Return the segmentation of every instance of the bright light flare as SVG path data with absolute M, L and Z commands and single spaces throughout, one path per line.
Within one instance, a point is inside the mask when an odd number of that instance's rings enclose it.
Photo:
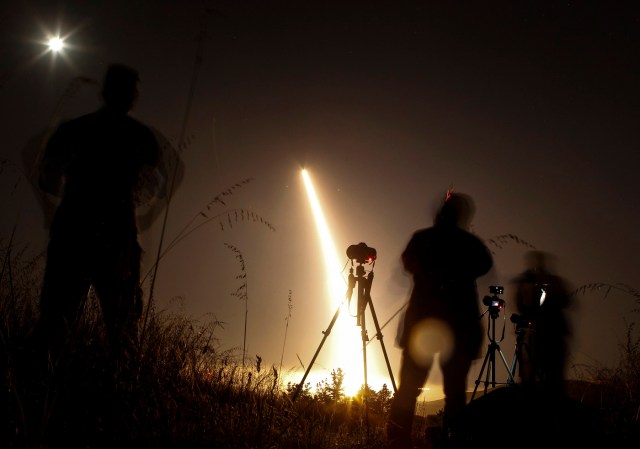
M 441 360 L 445 360 L 450 357 L 453 347 L 453 334 L 449 326 L 444 321 L 437 319 L 424 319 L 415 325 L 409 337 L 408 347 L 413 359 L 420 365 L 425 364 L 429 365 L 437 352 Z
M 83 51 L 83 47 L 78 44 L 79 32 L 86 24 L 82 23 L 72 28 L 63 25 L 62 18 L 58 18 L 57 23 L 53 28 L 46 24 L 40 19 L 38 24 L 41 31 L 41 38 L 35 41 L 41 48 L 41 52 L 33 57 L 31 64 L 48 55 L 50 56 L 50 69 L 53 70 L 54 66 L 62 62 L 73 70 L 77 70 L 70 58 L 79 51 Z
M 545 289 L 543 288 L 541 288 L 540 305 L 541 307 L 545 301 L 547 293 Z
M 348 305 L 344 301 L 347 287 L 346 282 L 341 273 L 340 269 L 341 265 L 335 249 L 334 243 L 321 206 L 307 170 L 303 169 L 302 174 L 308 198 L 313 214 L 323 254 L 327 276 L 327 293 L 334 307 L 340 307 L 340 314 L 332 330 L 332 334 L 328 339 L 333 346 L 330 353 L 332 358 L 330 370 L 341 368 L 344 373 L 344 389 L 346 395 L 353 396 L 357 393 L 364 382 L 364 364 L 362 352 L 362 338 L 356 323 L 356 319 L 349 314 Z
M 47 42 L 47 46 L 49 50 L 50 51 L 54 53 L 58 53 L 62 51 L 65 47 L 64 40 L 58 36 L 54 36 L 49 38 Z

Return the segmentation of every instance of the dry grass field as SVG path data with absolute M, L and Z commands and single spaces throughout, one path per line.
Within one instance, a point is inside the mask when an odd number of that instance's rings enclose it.
M 87 301 L 77 327 L 61 354 L 54 358 L 35 343 L 33 332 L 38 315 L 38 299 L 44 260 L 43 256 L 27 257 L 25 251 L 14 248 L 10 242 L 0 241 L 2 260 L 0 280 L 0 447 L 10 449 L 89 448 L 267 448 L 386 448 L 384 428 L 392 391 L 363 389 L 354 397 L 345 397 L 340 369 L 334 370 L 330 378 L 314 386 L 306 385 L 293 401 L 295 385 L 286 384 L 276 366 L 263 366 L 259 358 L 251 365 L 242 364 L 239 351 L 221 350 L 216 341 L 219 322 L 194 322 L 181 315 L 164 312 L 150 306 L 141 332 L 137 355 L 114 364 L 105 337 L 100 309 L 95 297 Z M 640 440 L 640 343 L 631 324 L 620 350 L 620 362 L 616 367 L 584 366 L 582 379 L 568 383 L 568 397 L 554 400 L 537 393 L 532 395 L 516 386 L 493 389 L 469 401 L 467 437 L 457 447 L 537 447 L 549 443 L 587 446 L 599 443 L 611 448 L 635 448 Z M 415 447 L 439 447 L 439 420 L 442 402 L 419 404 L 414 431 Z

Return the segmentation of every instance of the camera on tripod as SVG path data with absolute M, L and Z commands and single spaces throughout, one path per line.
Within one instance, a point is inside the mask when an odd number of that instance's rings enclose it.
M 377 252 L 375 248 L 369 247 L 363 242 L 351 245 L 347 248 L 346 253 L 348 258 L 354 260 L 358 263 L 362 264 L 366 262 L 367 263 L 371 263 L 376 260 Z
M 497 296 L 504 292 L 503 286 L 489 286 L 490 296 L 484 296 L 483 302 L 488 308 L 490 318 L 488 321 L 487 335 L 489 339 L 489 347 L 486 354 L 470 400 L 474 399 L 477 389 L 481 381 L 482 375 L 485 373 L 485 395 L 487 392 L 488 385 L 496 386 L 495 373 L 496 373 L 495 366 L 495 352 L 497 351 L 506 368 L 508 375 L 508 379 L 507 384 L 516 384 L 512 374 L 513 370 L 508 364 L 501 350 L 495 334 L 496 328 L 495 321 L 499 315 L 499 311 L 505 307 L 505 300 Z M 488 363 L 490 368 L 485 372 Z M 503 336 L 500 341 L 504 338 L 504 331 Z M 484 312 L 481 317 L 485 315 Z M 489 379 L 491 375 L 491 382 Z
M 516 331 L 523 329 L 526 329 L 533 328 L 534 323 L 532 321 L 525 317 L 516 313 L 513 313 L 510 318 L 510 321 L 516 325 Z
M 504 290 L 503 286 L 490 286 L 489 289 L 491 296 L 484 296 L 483 300 L 483 304 L 488 307 L 491 315 L 493 317 L 498 315 L 500 310 L 504 308 L 505 304 L 505 300 L 501 298 L 497 295 L 503 294 Z

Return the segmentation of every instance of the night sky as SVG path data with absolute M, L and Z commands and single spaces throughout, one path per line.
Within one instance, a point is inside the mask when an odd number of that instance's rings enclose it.
M 0 105 L 2 116 L 2 238 L 6 240 L 17 223 L 16 243 L 37 254 L 46 248 L 46 212 L 29 179 L 39 135 L 58 122 L 98 108 L 98 85 L 109 62 L 123 62 L 140 70 L 143 92 L 133 115 L 159 132 L 180 155 L 185 173 L 171 200 L 164 228 L 165 209 L 140 237 L 145 252 L 143 273 L 154 264 L 162 235 L 164 248 L 192 220 L 239 210 L 261 217 L 267 223 L 245 219 L 223 230 L 214 219 L 187 236 L 161 259 L 152 299 L 157 308 L 178 311 L 202 322 L 214 318 L 225 323 L 217 333 L 221 349 L 242 348 L 246 303 L 232 294 L 240 285 L 240 261 L 226 243 L 241 252 L 247 276 L 247 355 L 290 371 L 308 365 L 341 298 L 328 298 L 323 256 L 299 170 L 309 169 L 342 263 L 347 264 L 346 247 L 363 241 L 378 251 L 371 296 L 396 377 L 401 353 L 394 343 L 398 317 L 387 323 L 408 299 L 410 285 L 398 258 L 413 231 L 431 224 L 433 213 L 448 187 L 472 195 L 478 208 L 472 229 L 494 252 L 495 268 L 478 282 L 481 299 L 491 285 L 504 285 L 507 307 L 497 326 L 506 328 L 502 350 L 510 361 L 514 351 L 510 281 L 524 268 L 524 253 L 533 247 L 556 255 L 556 271 L 574 289 L 601 283 L 614 289 L 582 288 L 570 313 L 575 335 L 570 365 L 614 363 L 628 323 L 636 320 L 638 273 L 640 211 L 638 207 L 640 154 L 637 127 L 640 109 L 640 23 L 629 2 L 427 2 L 220 2 L 144 0 L 97 2 L 4 1 L 0 7 Z M 67 36 L 67 49 L 54 57 L 42 43 L 49 33 Z M 386 375 L 378 344 L 371 342 L 369 369 Z M 325 378 L 332 368 L 331 349 L 323 349 L 316 364 Z M 213 199 L 239 182 L 230 195 L 206 210 Z M 71 81 L 80 75 L 88 80 L 69 91 Z M 482 359 L 468 376 L 472 385 Z M 438 384 L 438 372 L 429 381 Z

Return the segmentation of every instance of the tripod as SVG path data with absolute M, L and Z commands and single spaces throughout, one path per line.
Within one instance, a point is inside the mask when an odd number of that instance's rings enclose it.
M 365 416 L 368 416 L 368 411 L 367 392 L 368 388 L 367 373 L 367 356 L 366 347 L 369 340 L 366 328 L 365 319 L 365 311 L 368 304 L 376 329 L 376 336 L 380 342 L 395 394 L 397 390 L 387 353 L 385 348 L 381 331 L 370 295 L 370 291 L 374 276 L 372 270 L 365 276 L 364 260 L 358 260 L 358 264 L 356 268 L 356 275 L 353 274 L 353 265 L 350 269 L 346 298 L 350 301 L 352 296 L 353 291 L 357 286 L 357 325 L 361 327 L 362 344 L 363 350 L 365 398 Z M 295 390 L 292 401 L 295 401 L 300 392 L 309 373 L 321 349 L 329 335 L 339 315 L 341 306 L 338 307 L 328 327 L 323 333 L 324 335 L 302 379 Z
M 517 366 L 520 365 L 520 379 L 523 383 L 528 384 L 532 382 L 539 377 L 536 367 L 535 361 L 527 340 L 527 333 L 530 337 L 532 332 L 536 332 L 532 322 L 526 322 L 519 316 L 514 313 L 511 317 L 511 321 L 516 323 L 516 345 L 511 364 L 511 374 L 515 379 Z
M 486 393 L 490 382 L 494 389 L 496 385 L 495 374 L 495 353 L 497 351 L 501 358 L 508 373 L 508 380 L 507 385 L 511 385 L 515 384 L 512 370 L 509 366 L 501 349 L 495 338 L 495 321 L 498 316 L 500 308 L 499 305 L 490 305 L 488 310 L 490 315 L 488 322 L 488 328 L 487 332 L 490 342 L 478 377 L 475 382 L 475 386 L 471 398 L 473 401 L 479 385 L 485 368 L 487 368 L 484 384 L 484 393 Z M 489 376 L 491 376 L 491 383 L 489 380 Z

